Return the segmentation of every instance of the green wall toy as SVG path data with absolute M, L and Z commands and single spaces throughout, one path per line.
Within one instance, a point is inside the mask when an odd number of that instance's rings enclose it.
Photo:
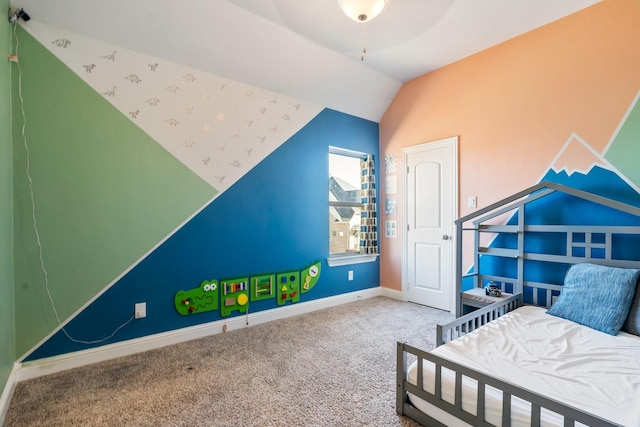
M 218 309 L 219 288 L 218 283 L 215 279 L 210 281 L 203 281 L 198 288 L 193 289 L 186 291 L 178 291 L 175 296 L 174 300 L 175 308 L 181 315 L 185 315 L 199 313 L 216 310 Z
M 229 316 L 233 311 L 238 311 L 242 313 L 246 313 L 248 308 L 249 300 L 249 280 L 248 276 L 243 278 L 239 278 L 227 280 L 223 280 L 220 282 L 221 288 L 221 316 Z
M 268 274 L 217 281 L 218 280 L 203 281 L 199 287 L 186 291 L 179 290 L 174 297 L 174 304 L 177 311 L 182 315 L 186 315 L 217 310 L 220 303 L 221 317 L 229 316 L 234 310 L 243 313 L 248 313 L 249 301 L 259 301 L 276 298 L 277 305 L 282 306 L 287 302 L 296 303 L 300 301 L 300 295 L 309 291 L 315 286 L 319 278 L 321 270 L 321 262 L 317 261 L 302 270 L 294 270 L 272 274 Z
M 293 271 L 278 273 L 276 277 L 277 289 L 277 305 L 284 305 L 287 301 L 291 301 L 293 303 L 299 302 L 300 296 L 300 271 L 297 270 Z
M 301 271 L 301 293 L 305 293 L 309 291 L 314 287 L 318 280 L 320 275 L 321 269 L 321 263 L 318 261 L 305 269 Z
M 251 301 L 258 301 L 273 298 L 276 296 L 276 278 L 275 274 L 267 274 L 269 275 L 256 276 L 252 276 L 250 280 L 251 284 Z

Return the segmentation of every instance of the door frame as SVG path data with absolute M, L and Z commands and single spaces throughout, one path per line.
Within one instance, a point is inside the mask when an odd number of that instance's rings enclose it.
M 402 148 L 402 176 L 403 187 L 402 191 L 403 201 L 402 253 L 402 301 L 408 301 L 408 230 L 408 159 L 409 155 L 425 151 L 428 151 L 445 147 L 452 147 L 451 162 L 452 169 L 451 190 L 453 194 L 451 207 L 453 214 L 453 220 L 458 219 L 459 213 L 458 160 L 459 162 L 458 149 L 458 136 L 451 137 Z M 456 280 L 456 252 L 457 244 L 454 224 L 452 222 L 451 249 L 450 253 L 451 261 L 451 276 L 454 281 L 451 288 L 451 311 L 456 317 L 461 313 L 457 313 L 457 304 L 455 280 Z

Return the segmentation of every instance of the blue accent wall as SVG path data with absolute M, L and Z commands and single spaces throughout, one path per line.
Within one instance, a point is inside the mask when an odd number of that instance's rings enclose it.
M 322 260 L 321 276 L 314 288 L 301 296 L 301 302 L 379 286 L 379 262 L 329 268 L 326 261 L 329 252 L 328 201 L 328 155 L 329 145 L 374 154 L 379 171 L 378 124 L 331 110 L 325 109 L 300 131 L 198 214 L 119 280 L 65 326 L 65 330 L 76 340 L 91 342 L 107 337 L 133 315 L 134 303 L 147 302 L 147 318 L 132 321 L 108 340 L 92 344 L 73 342 L 60 330 L 31 353 L 25 360 L 34 360 L 222 319 L 218 310 L 187 316 L 179 315 L 173 304 L 175 292 L 197 287 L 203 280 L 220 279 L 300 269 L 317 260 Z M 249 303 L 249 313 L 278 307 L 275 299 Z M 347 281 L 347 270 L 354 270 L 354 281 Z M 232 316 L 243 315 L 235 311 Z

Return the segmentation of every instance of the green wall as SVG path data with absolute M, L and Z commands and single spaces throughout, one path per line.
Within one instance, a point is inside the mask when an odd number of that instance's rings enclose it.
M 13 366 L 15 345 L 14 310 L 13 268 L 12 246 L 13 242 L 13 218 L 12 163 L 11 124 L 10 101 L 11 94 L 10 85 L 10 77 L 12 64 L 5 59 L 10 52 L 10 42 L 11 26 L 7 20 L 0 19 L 0 81 L 0 243 L 0 395 L 5 387 Z M 0 10 L 3 18 L 9 6 L 8 0 L 0 0 Z
M 36 217 L 48 282 L 40 265 L 39 249 L 33 225 L 30 192 L 26 173 L 27 157 L 20 132 L 19 103 L 14 100 L 13 156 L 14 160 L 15 306 L 24 308 L 15 312 L 16 330 L 21 332 L 16 338 L 15 354 L 18 358 L 57 328 L 58 323 L 47 292 L 47 286 L 61 322 L 93 298 L 193 213 L 214 197 L 216 191 L 178 161 L 91 88 L 27 33 L 19 29 L 22 84 L 27 125 L 26 129 Z M 13 85 L 17 87 L 17 78 L 14 74 Z
M 617 134 L 605 156 L 605 158 L 609 161 L 636 185 L 640 185 L 640 156 L 628 155 L 638 150 L 638 137 L 640 134 L 640 99 L 636 98 L 636 103 L 629 112 L 628 116 Z

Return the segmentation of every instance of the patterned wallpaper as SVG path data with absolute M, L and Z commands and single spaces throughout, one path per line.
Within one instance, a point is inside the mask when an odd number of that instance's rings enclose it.
M 322 107 L 150 56 L 134 52 L 31 20 L 23 25 L 26 30 L 95 90 L 178 159 L 221 193 L 299 130 L 321 111 Z

